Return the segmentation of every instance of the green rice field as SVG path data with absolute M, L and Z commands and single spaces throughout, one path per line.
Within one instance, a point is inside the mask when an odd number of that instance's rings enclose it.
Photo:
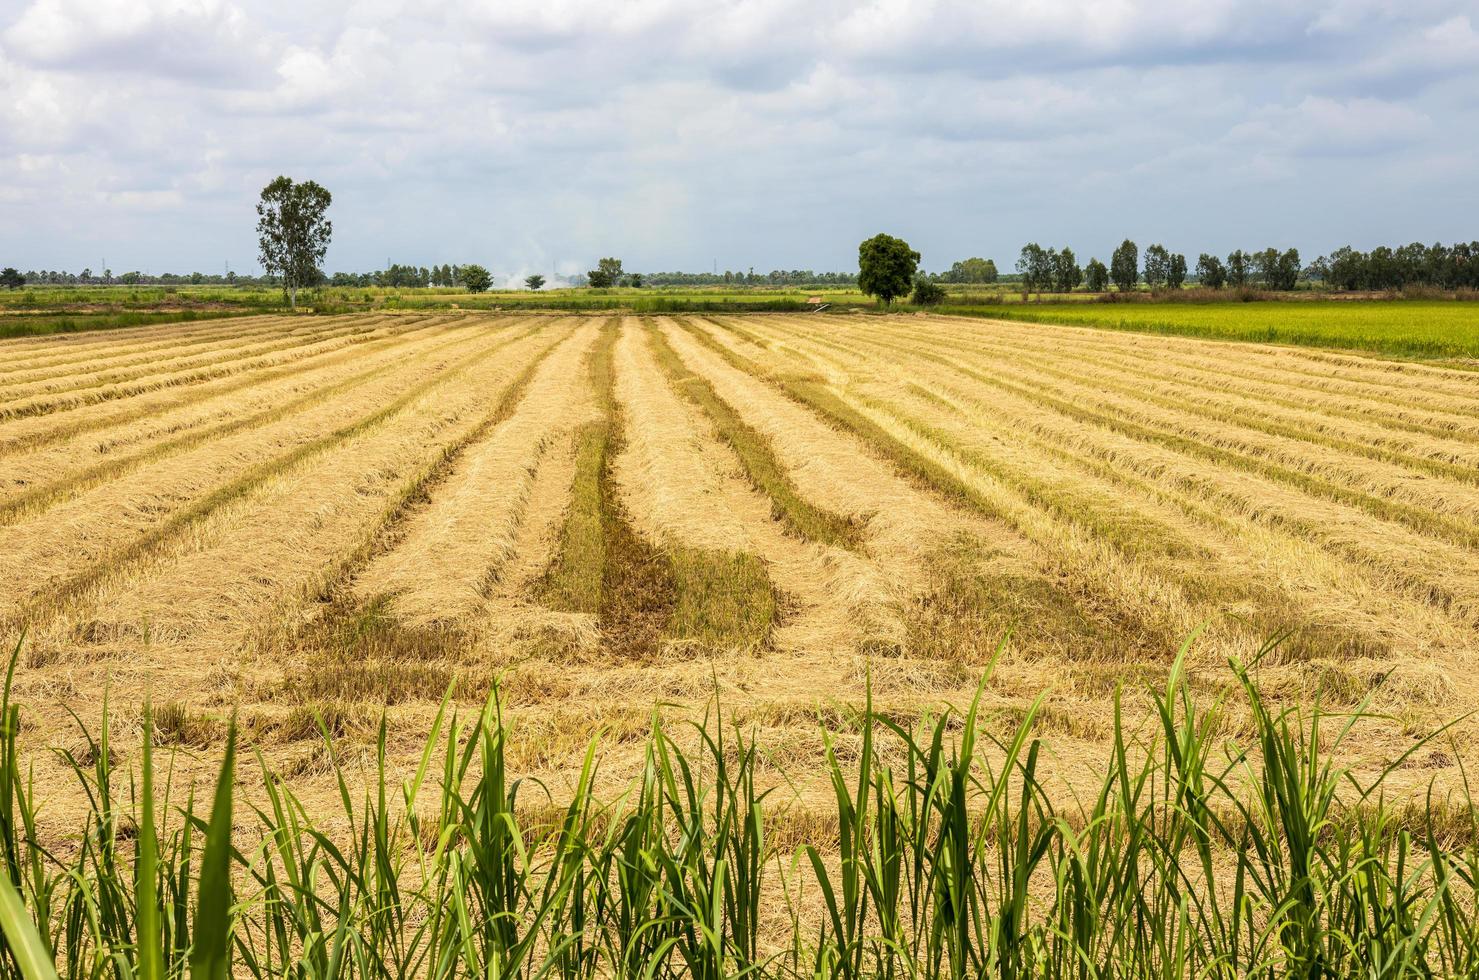
M 1303 302 L 1269 301 L 1214 303 L 1117 303 L 1013 304 L 984 307 L 945 307 L 942 312 L 1017 320 L 1240 341 L 1354 349 L 1404 356 L 1459 358 L 1479 358 L 1479 304 L 1453 301 L 1364 300 Z

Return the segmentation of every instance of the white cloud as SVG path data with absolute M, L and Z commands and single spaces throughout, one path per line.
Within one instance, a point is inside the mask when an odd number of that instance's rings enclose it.
M 34 0 L 4 33 L 5 45 L 16 57 L 28 64 L 85 73 L 107 71 L 176 77 L 201 83 L 221 83 L 250 73 L 263 51 L 260 39 L 252 35 L 247 15 L 237 6 L 224 0 Z
M 254 192 L 276 173 L 315 177 L 335 191 L 333 268 L 370 268 L 386 261 L 483 261 L 498 273 L 587 267 L 599 253 L 623 252 L 630 267 L 847 266 L 859 231 L 908 230 L 933 267 L 964 251 L 1005 257 L 1030 238 L 1071 244 L 1087 257 L 1128 233 L 1226 252 L 1219 236 L 1260 236 L 1259 226 L 1303 221 L 1316 250 L 1332 235 L 1382 236 L 1387 214 L 1331 207 L 1410 173 L 1424 176 L 1407 194 L 1406 212 L 1440 238 L 1462 221 L 1479 132 L 1479 41 L 1466 0 L 1414 0 L 1401 6 L 1370 0 L 1211 0 L 1188 7 L 1168 0 L 817 0 L 804 4 L 779 0 L 353 0 L 25 0 L 0 23 L 0 250 L 37 254 L 21 264 L 60 266 L 138 251 L 131 265 L 192 267 L 206 253 L 249 265 Z

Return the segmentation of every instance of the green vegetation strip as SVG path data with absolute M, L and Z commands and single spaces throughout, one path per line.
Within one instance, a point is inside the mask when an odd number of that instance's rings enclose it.
M 83 730 L 81 751 L 61 753 L 83 811 L 68 827 L 80 846 L 48 848 L 37 833 L 41 806 L 17 741 L 21 715 L 6 679 L 0 716 L 0 971 L 27 980 L 67 977 L 284 977 L 583 980 L 600 977 L 861 980 L 962 980 L 967 977 L 1467 977 L 1479 974 L 1479 810 L 1463 782 L 1406 807 L 1392 774 L 1416 766 L 1443 732 L 1419 739 L 1374 773 L 1353 773 L 1335 759 L 1356 749 L 1347 711 L 1279 710 L 1266 699 L 1254 669 L 1233 664 L 1231 686 L 1208 701 L 1187 680 L 1179 657 L 1161 686 L 1147 690 L 1147 717 L 1125 717 L 1118 692 L 1094 785 L 1074 796 L 1055 787 L 1041 761 L 1056 755 L 1038 736 L 1050 712 L 1041 696 L 1004 725 L 976 699 L 962 715 L 948 709 L 917 723 L 893 720 L 868 701 L 852 720 L 832 720 L 815 735 L 832 793 L 816 808 L 763 785 L 773 779 L 770 748 L 717 711 L 693 735 L 653 720 L 639 773 L 610 800 L 593 791 L 602 735 L 595 733 L 570 788 L 555 800 L 532 792 L 510 765 L 509 735 L 495 695 L 469 719 L 438 710 L 413 768 L 392 767 L 385 725 L 365 759 L 345 757 L 335 718 L 319 716 L 323 754 L 341 789 L 336 802 L 305 801 L 265 757 L 238 773 L 232 726 L 208 811 L 201 798 L 153 775 L 155 725 L 144 711 L 140 775 L 113 746 L 106 713 L 99 733 Z
M 864 543 L 861 526 L 848 518 L 815 506 L 799 493 L 764 436 L 744 421 L 731 405 L 719 397 L 710 383 L 687 368 L 658 328 L 649 323 L 647 332 L 659 362 L 678 391 L 703 410 L 714 426 L 719 436 L 735 453 L 752 485 L 772 501 L 772 515 L 804 539 L 857 550 Z
M 659 550 L 643 538 L 631 524 L 619 500 L 611 463 L 621 448 L 621 415 L 613 397 L 614 365 L 612 353 L 620 326 L 616 319 L 607 322 L 589 361 L 590 382 L 599 416 L 576 433 L 576 471 L 571 500 L 554 558 L 539 586 L 540 597 L 553 608 L 596 615 L 606 650 L 618 657 L 635 660 L 653 655 L 665 638 L 691 642 L 707 648 L 753 650 L 763 647 L 778 616 L 777 598 L 762 561 L 750 553 L 730 553 L 669 545 Z

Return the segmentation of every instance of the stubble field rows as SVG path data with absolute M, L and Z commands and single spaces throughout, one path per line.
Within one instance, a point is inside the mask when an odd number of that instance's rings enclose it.
M 811 795 L 824 748 L 817 722 L 848 717 L 872 690 L 875 708 L 902 721 L 969 700 L 988 661 L 1001 658 L 982 701 L 988 722 L 1008 731 L 1042 693 L 1037 723 L 1059 748 L 1049 767 L 1069 784 L 1100 769 L 1116 692 L 1160 681 L 1189 634 L 1196 683 L 1225 686 L 1227 659 L 1252 659 L 1272 633 L 1291 633 L 1257 668 L 1267 691 L 1348 708 L 1368 700 L 1388 717 L 1364 723 L 1352 764 L 1378 766 L 1435 723 L 1479 702 L 1479 385 L 1467 371 L 1324 352 L 930 316 L 599 317 L 393 314 L 315 318 L 264 317 L 0 343 L 0 629 L 26 638 L 16 693 L 41 720 L 25 729 L 30 749 L 69 742 L 71 712 L 94 724 L 104 705 L 134 721 L 146 694 L 164 709 L 160 740 L 199 750 L 220 744 L 234 713 L 246 740 L 324 795 L 336 792 L 317 734 L 319 718 L 345 746 L 368 745 L 387 711 L 393 756 L 409 765 L 442 698 L 480 702 L 497 675 L 511 726 L 510 765 L 554 783 L 577 770 L 591 733 L 602 730 L 610 780 L 637 772 L 652 711 L 700 714 L 715 698 L 766 747 L 766 771 Z M 1435 748 L 1414 765 L 1414 786 L 1463 761 Z M 70 770 L 37 751 L 38 783 L 61 794 Z

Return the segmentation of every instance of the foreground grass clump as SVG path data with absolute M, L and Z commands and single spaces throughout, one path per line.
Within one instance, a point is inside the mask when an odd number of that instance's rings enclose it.
M 907 729 L 866 708 L 850 731 L 824 733 L 836 812 L 805 818 L 758 785 L 763 747 L 720 720 L 670 730 L 654 717 L 640 777 L 614 801 L 592 794 L 600 735 L 593 738 L 572 795 L 560 800 L 510 772 L 497 696 L 467 719 L 443 704 L 412 775 L 396 786 L 387 772 L 385 728 L 364 790 L 325 730 L 325 749 L 340 777 L 342 813 L 311 815 L 277 774 L 237 772 L 232 732 L 208 814 L 157 779 L 147 715 L 137 772 L 115 762 L 107 720 L 83 757 L 67 756 L 91 808 L 76 847 L 49 851 L 37 843 L 37 807 L 16 749 L 20 710 L 5 687 L 0 744 L 0 967 L 8 977 L 137 977 L 316 977 L 816 977 L 1470 976 L 1479 970 L 1479 922 L 1474 905 L 1479 833 L 1471 799 L 1429 800 L 1416 816 L 1383 800 L 1383 782 L 1404 757 L 1366 786 L 1330 760 L 1354 722 L 1313 709 L 1276 710 L 1262 696 L 1254 669 L 1233 665 L 1234 688 L 1203 705 L 1176 661 L 1164 688 L 1153 692 L 1150 725 L 1117 717 L 1099 790 L 1068 808 L 1054 801 L 1039 766 L 1048 750 L 1033 734 L 1037 705 L 1001 740 L 989 737 L 974 705 Z M 1252 715 L 1250 744 L 1221 744 L 1215 736 L 1233 691 Z M 774 840 L 798 826 L 813 828 L 794 853 L 783 853 Z M 243 806 L 234 799 L 239 782 L 260 805 Z

